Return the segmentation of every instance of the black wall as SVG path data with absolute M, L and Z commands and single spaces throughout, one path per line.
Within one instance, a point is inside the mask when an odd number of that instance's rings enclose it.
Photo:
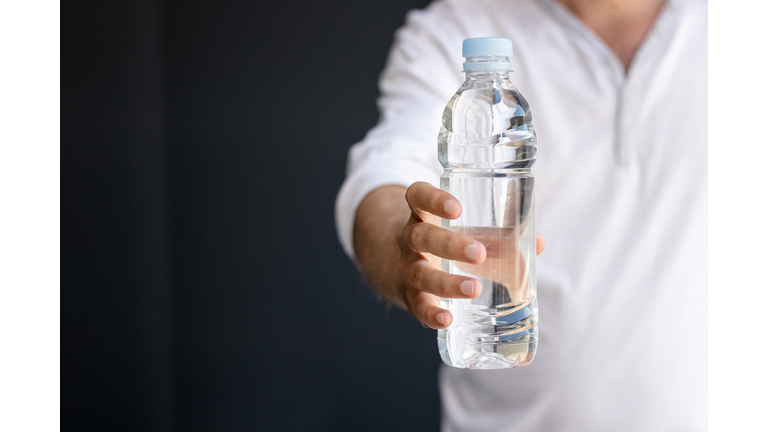
M 437 430 L 439 423 L 436 335 L 399 310 L 389 309 L 371 293 L 337 243 L 333 217 L 334 198 L 343 180 L 347 149 L 376 123 L 377 80 L 393 37 L 409 9 L 425 7 L 428 1 L 153 2 L 147 0 L 127 2 L 79 2 L 62 7 L 62 179 L 61 423 L 64 431 L 277 430 L 363 431 Z

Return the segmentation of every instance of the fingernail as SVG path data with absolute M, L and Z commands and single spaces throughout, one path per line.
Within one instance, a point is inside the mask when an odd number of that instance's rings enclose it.
M 447 215 L 453 215 L 456 209 L 457 205 L 456 201 L 451 199 L 448 199 L 444 204 L 444 210 Z
M 474 291 L 474 281 L 469 280 L 461 283 L 460 288 L 461 292 L 465 295 L 470 296 L 472 296 Z
M 443 321 L 444 317 L 444 313 L 440 312 L 436 317 L 437 322 L 442 325 L 445 323 Z
M 468 246 L 465 250 L 465 255 L 466 253 L 467 258 L 473 261 L 477 259 L 478 258 L 480 253 L 478 244 L 476 243 L 472 243 L 472 244 Z

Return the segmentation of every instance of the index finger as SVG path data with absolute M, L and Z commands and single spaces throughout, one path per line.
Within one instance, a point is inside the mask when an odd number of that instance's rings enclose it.
M 455 219 L 459 217 L 462 211 L 460 202 L 449 193 L 437 188 L 426 182 L 415 182 L 406 190 L 405 197 L 407 202 L 412 211 L 420 220 L 425 221 L 428 213 L 446 219 Z

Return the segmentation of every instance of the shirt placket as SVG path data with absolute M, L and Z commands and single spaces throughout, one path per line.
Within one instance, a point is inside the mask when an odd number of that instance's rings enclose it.
M 634 91 L 634 86 L 628 78 L 619 88 L 616 113 L 615 128 L 614 147 L 616 163 L 620 166 L 626 166 L 630 165 L 631 142 L 634 135 L 632 117 L 633 119 L 632 106 Z
M 661 39 L 667 36 L 669 24 L 673 14 L 677 10 L 676 0 L 669 0 L 662 10 L 654 25 L 636 53 L 630 66 L 628 73 L 624 75 L 618 90 L 618 95 L 615 126 L 615 147 L 616 161 L 619 166 L 630 166 L 637 155 L 638 135 L 641 131 L 637 130 L 637 103 L 640 97 L 638 92 L 653 66 L 649 63 L 659 47 Z

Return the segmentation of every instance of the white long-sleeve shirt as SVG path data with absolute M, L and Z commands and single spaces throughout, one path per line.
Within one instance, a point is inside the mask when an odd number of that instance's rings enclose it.
M 361 200 L 376 187 L 392 184 L 407 186 L 418 180 L 437 184 L 442 169 L 437 160 L 437 136 L 444 106 L 463 81 L 461 47 L 464 38 L 492 36 L 511 38 L 514 44 L 512 81 L 529 102 L 538 136 L 538 159 L 535 165 L 538 231 L 547 237 L 547 249 L 537 260 L 539 315 L 539 345 L 535 359 L 529 366 L 501 371 L 478 371 L 441 367 L 440 378 L 444 431 L 706 431 L 707 383 L 707 8 L 706 0 L 669 0 L 627 71 L 609 47 L 563 6 L 551 0 L 452 0 L 435 2 L 425 10 L 409 12 L 405 26 L 399 30 L 380 84 L 380 122 L 349 153 L 348 176 L 337 198 L 336 214 L 339 237 L 346 252 L 353 258 L 352 233 L 355 212 Z M 722 355 L 732 355 L 727 341 L 722 341 Z

